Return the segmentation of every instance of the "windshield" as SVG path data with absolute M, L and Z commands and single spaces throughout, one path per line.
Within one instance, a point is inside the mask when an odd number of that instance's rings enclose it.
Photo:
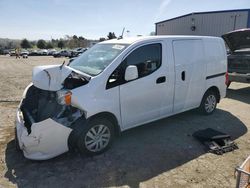
M 80 56 L 70 63 L 72 64 L 68 65 L 74 69 L 75 69 L 85 73 L 89 75 L 94 76 L 100 73 L 127 47 L 127 45 L 123 44 L 97 44 L 85 52 Z

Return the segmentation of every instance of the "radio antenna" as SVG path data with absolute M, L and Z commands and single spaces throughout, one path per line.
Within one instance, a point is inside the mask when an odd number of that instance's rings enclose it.
M 123 39 L 123 35 L 125 30 L 125 26 L 122 31 L 122 32 L 121 36 L 118 37 L 118 41 L 120 39 Z

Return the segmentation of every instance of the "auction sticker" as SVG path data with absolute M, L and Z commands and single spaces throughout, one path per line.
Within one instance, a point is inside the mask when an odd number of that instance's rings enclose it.
M 114 49 L 122 50 L 125 46 L 123 45 L 116 45 L 118 44 L 114 45 L 111 47 Z

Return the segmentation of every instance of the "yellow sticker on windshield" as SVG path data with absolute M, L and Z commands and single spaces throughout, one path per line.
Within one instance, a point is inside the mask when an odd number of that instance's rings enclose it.
M 114 49 L 122 50 L 125 46 L 121 45 L 116 45 L 118 44 L 114 45 L 111 47 Z

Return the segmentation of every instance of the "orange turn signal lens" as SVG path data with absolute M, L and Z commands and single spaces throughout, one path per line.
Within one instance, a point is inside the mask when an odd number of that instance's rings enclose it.
M 64 98 L 65 102 L 66 105 L 70 105 L 71 103 L 71 97 L 72 93 L 69 91 L 65 94 Z

